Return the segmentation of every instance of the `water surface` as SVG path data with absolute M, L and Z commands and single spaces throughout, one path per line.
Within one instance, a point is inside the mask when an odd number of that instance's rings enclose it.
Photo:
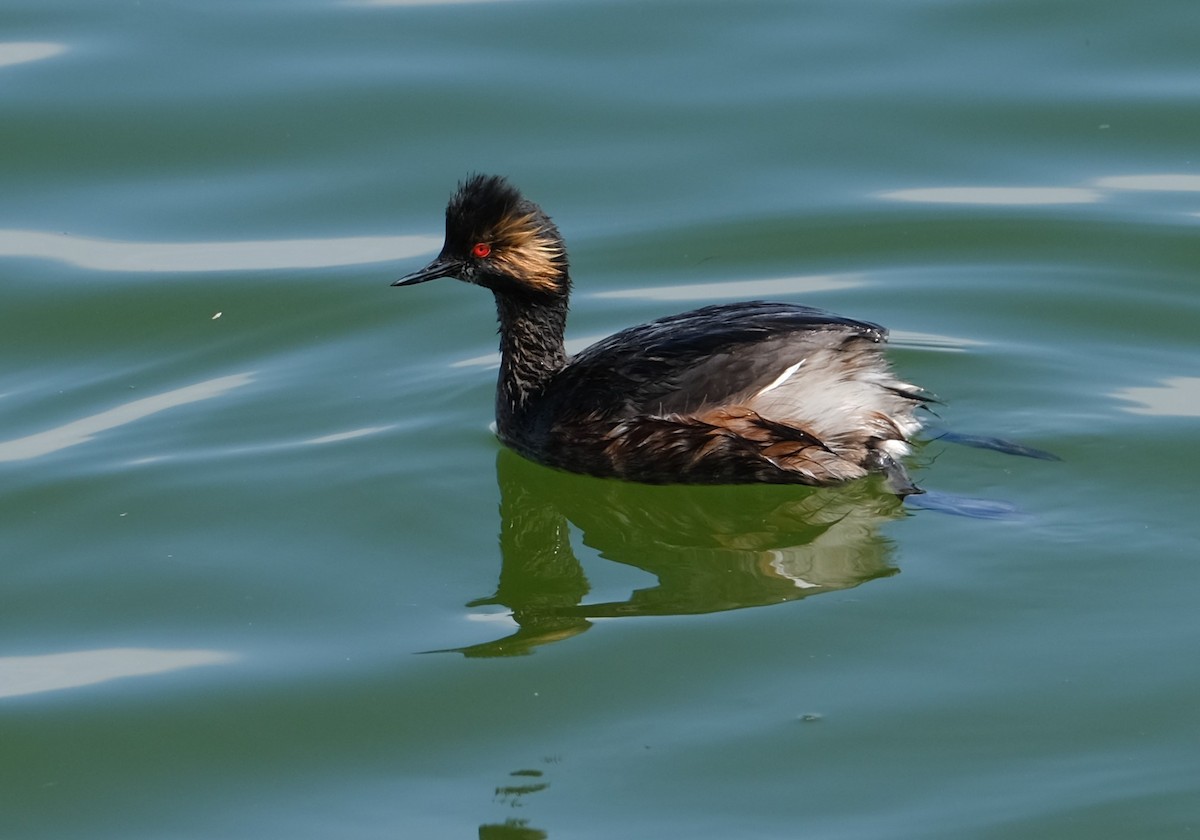
M 364 2 L 91 4 L 57 0 L 8 4 L 0 50 L 0 138 L 8 161 L 0 194 L 0 501 L 6 526 L 0 539 L 0 833 L 9 838 L 465 837 L 1173 838 L 1200 830 L 1199 620 L 1190 470 L 1200 408 L 1197 274 L 1200 197 L 1195 9 L 1186 1 L 1057 3 Z M 914 458 L 914 476 L 936 498 L 982 503 L 992 518 L 898 505 L 870 481 L 839 490 L 637 487 L 553 473 L 501 451 L 490 433 L 495 316 L 487 294 L 448 281 L 399 291 L 387 285 L 437 251 L 445 198 L 468 171 L 506 173 L 553 214 L 573 250 L 572 347 L 640 321 L 713 301 L 758 297 L 798 301 L 890 325 L 899 371 L 940 395 L 939 427 L 1053 452 L 1057 463 L 931 439 Z

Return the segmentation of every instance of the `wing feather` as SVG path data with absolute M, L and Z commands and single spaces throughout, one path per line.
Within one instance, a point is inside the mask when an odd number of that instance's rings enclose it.
M 647 414 L 689 414 L 753 394 L 781 376 L 782 372 L 819 349 L 835 349 L 849 340 L 883 343 L 887 330 L 875 324 L 845 318 L 809 307 L 792 304 L 755 301 L 711 306 L 667 317 L 617 333 L 576 355 L 555 381 L 547 399 L 583 412 L 596 411 L 609 418 Z

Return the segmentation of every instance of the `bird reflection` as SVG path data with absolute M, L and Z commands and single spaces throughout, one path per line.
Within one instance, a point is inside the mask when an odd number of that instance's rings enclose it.
M 569 474 L 533 464 L 505 449 L 499 452 L 497 462 L 501 519 L 500 542 L 502 565 L 496 593 L 469 603 L 469 607 L 500 605 L 510 610 L 519 630 L 504 638 L 455 650 L 469 657 L 527 655 L 537 646 L 568 638 L 588 630 L 593 618 L 695 614 L 774 604 L 850 587 L 898 572 L 887 561 L 892 546 L 878 531 L 880 524 L 904 515 L 901 501 L 871 479 L 823 489 L 773 485 L 713 486 L 649 486 Z M 642 569 L 657 578 L 657 585 L 635 591 L 623 601 L 584 602 L 591 588 L 570 541 L 570 523 L 582 533 L 582 542 L 607 559 Z
M 480 826 L 478 835 L 481 840 L 543 840 L 549 836 L 546 832 L 528 826 L 527 822 L 523 820 L 511 819 L 502 824 L 487 824 Z

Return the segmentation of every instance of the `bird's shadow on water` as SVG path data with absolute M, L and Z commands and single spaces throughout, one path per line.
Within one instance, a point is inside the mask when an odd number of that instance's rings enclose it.
M 810 488 L 791 485 L 699 486 L 691 485 L 651 486 L 571 474 L 535 464 L 503 448 L 496 463 L 500 497 L 500 575 L 495 593 L 469 602 L 468 607 L 501 606 L 508 610 L 518 629 L 502 639 L 439 652 L 458 652 L 469 657 L 498 657 L 528 654 L 541 645 L 570 638 L 589 629 L 596 618 L 698 614 L 781 603 L 848 588 L 900 571 L 889 563 L 892 546 L 879 527 L 917 508 L 979 519 L 1019 521 L 1027 517 L 1007 502 L 930 491 L 901 499 L 888 492 L 877 477 L 832 488 Z M 591 587 L 569 537 L 572 524 L 581 534 L 582 542 L 606 559 L 641 569 L 656 578 L 656 585 L 634 591 L 622 600 L 587 600 Z M 940 439 L 1017 455 L 1057 461 L 1051 454 L 998 439 L 942 433 Z
M 650 486 L 570 474 L 534 464 L 507 450 L 499 451 L 497 462 L 500 502 L 501 572 L 495 593 L 468 603 L 470 607 L 503 606 L 519 628 L 506 638 L 454 650 L 472 658 L 528 654 L 537 646 L 568 638 L 588 630 L 596 618 L 698 614 L 781 603 L 854 586 L 898 572 L 889 562 L 892 544 L 878 532 L 881 524 L 906 515 L 902 502 L 873 479 L 825 489 L 775 485 L 711 486 Z M 634 591 L 624 599 L 587 601 L 591 586 L 569 538 L 571 525 L 580 531 L 582 542 L 605 559 L 639 568 L 656 578 L 655 585 Z

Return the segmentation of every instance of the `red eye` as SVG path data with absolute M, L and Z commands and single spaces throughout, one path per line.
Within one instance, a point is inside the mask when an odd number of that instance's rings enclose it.
M 478 258 L 485 258 L 489 256 L 491 252 L 491 246 L 487 243 L 482 242 L 475 244 L 471 250 L 472 255 Z

